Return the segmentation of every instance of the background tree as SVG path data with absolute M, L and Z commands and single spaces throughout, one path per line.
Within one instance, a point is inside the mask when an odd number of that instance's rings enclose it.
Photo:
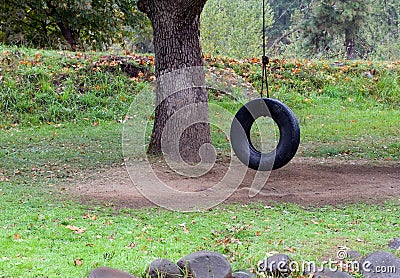
M 368 0 L 355 0 L 351 1 L 345 0 L 339 1 L 324 0 L 314 3 L 313 12 L 310 18 L 304 22 L 305 31 L 303 33 L 303 37 L 315 53 L 316 52 L 329 50 L 330 45 L 335 38 L 340 36 L 344 37 L 343 45 L 345 48 L 347 59 L 354 59 L 357 35 L 365 22 L 368 12 L 369 5 Z
M 32 45 L 36 47 L 45 47 L 65 44 L 69 45 L 69 49 L 75 49 L 79 46 L 90 46 L 98 49 L 116 43 L 123 43 L 124 38 L 135 38 L 135 33 L 141 32 L 149 30 L 148 23 L 144 20 L 144 16 L 136 10 L 136 0 L 111 0 L 107 1 L 97 0 L 74 0 L 70 1 L 64 0 L 57 1 L 53 0 L 1 0 L 0 5 L 0 38 L 3 43 L 12 44 L 25 44 Z
M 400 24 L 399 20 L 400 12 L 400 0 L 376 0 L 371 7 L 364 25 L 362 26 L 360 34 L 360 42 L 362 46 L 362 58 L 393 59 L 391 60 L 400 59 Z
M 153 30 L 155 56 L 156 60 L 155 71 L 157 79 L 155 119 L 148 151 L 153 154 L 160 154 L 169 150 L 162 149 L 161 140 L 166 124 L 177 111 L 193 104 L 207 104 L 207 90 L 201 85 L 205 83 L 203 70 L 195 72 L 195 76 L 191 74 L 180 76 L 179 83 L 193 84 L 194 78 L 197 86 L 182 90 L 175 91 L 162 84 L 162 77 L 169 73 L 180 69 L 201 68 L 203 64 L 203 56 L 200 43 L 200 15 L 207 0 L 139 0 L 138 5 L 139 9 L 147 14 L 152 24 Z M 183 134 L 177 132 L 179 136 L 179 151 L 182 158 L 188 162 L 199 162 L 200 158 L 198 151 L 203 144 L 211 143 L 210 132 L 210 125 L 204 122 L 190 125 Z M 208 113 L 206 105 L 202 105 L 202 109 L 187 114 L 185 118 L 195 117 L 197 113 L 203 114 L 206 121 Z M 173 156 L 178 154 L 172 153 L 166 153 Z M 171 80 L 174 82 L 179 80 Z
M 314 0 L 309 5 L 297 10 L 292 14 L 290 28 L 281 35 L 288 38 L 288 44 L 280 43 L 274 46 L 275 53 L 283 54 L 286 56 L 312 58 L 318 57 L 329 58 L 361 58 L 387 60 L 395 60 L 400 58 L 400 49 L 399 36 L 400 32 L 398 16 L 400 12 L 400 0 L 390 0 L 364 1 L 358 3 L 346 1 L 339 1 L 335 2 Z M 357 8 L 357 5 L 362 5 L 361 9 Z
M 287 39 L 286 32 L 290 27 L 292 23 L 292 15 L 297 11 L 301 11 L 305 9 L 309 4 L 311 0 L 297 0 L 293 1 L 289 0 L 270 0 L 269 4 L 272 10 L 274 16 L 273 21 L 274 19 L 272 28 L 270 28 L 269 33 L 269 45 L 275 44 L 279 41 L 282 41 L 284 43 L 291 43 Z
M 208 0 L 201 17 L 201 41 L 204 52 L 213 55 L 221 55 L 236 58 L 242 58 L 257 57 L 262 55 L 262 39 L 262 0 L 233 1 L 231 0 Z M 266 5 L 266 25 L 268 29 L 272 25 L 273 21 L 273 14 L 267 2 Z

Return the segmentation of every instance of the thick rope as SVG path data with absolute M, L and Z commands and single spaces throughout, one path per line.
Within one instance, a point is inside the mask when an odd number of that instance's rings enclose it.
M 262 64 L 262 75 L 261 94 L 260 92 L 261 98 L 263 98 L 264 86 L 265 86 L 268 99 L 269 97 L 268 78 L 267 70 L 267 66 L 269 63 L 269 58 L 266 54 L 266 23 L 265 16 L 266 18 L 265 7 L 265 1 L 267 0 L 263 0 L 262 13 L 263 26 L 262 33 L 263 40 L 262 45 L 263 49 Z

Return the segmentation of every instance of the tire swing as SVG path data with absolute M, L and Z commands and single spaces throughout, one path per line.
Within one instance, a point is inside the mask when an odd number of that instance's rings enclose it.
M 239 160 L 250 168 L 255 170 L 266 171 L 274 170 L 283 167 L 293 158 L 297 151 L 300 140 L 300 130 L 298 122 L 293 112 L 283 103 L 275 99 L 267 98 L 260 98 L 249 102 L 239 109 L 232 123 L 230 133 L 230 138 L 232 147 Z M 250 136 L 251 127 L 258 118 L 263 116 L 266 117 L 271 117 L 278 126 L 280 135 L 278 144 L 274 150 L 268 153 L 263 153 L 256 149 L 251 141 Z
M 270 60 L 266 55 L 266 40 L 265 17 L 265 0 L 263 0 L 263 45 L 262 68 L 262 79 L 261 98 L 252 100 L 240 108 L 236 114 L 231 125 L 230 138 L 232 147 L 239 160 L 247 166 L 252 169 L 260 171 L 268 171 L 278 169 L 284 166 L 293 158 L 297 151 L 300 141 L 300 128 L 296 117 L 290 108 L 283 103 L 275 99 L 269 98 L 267 74 L 267 66 Z M 268 153 L 263 153 L 256 149 L 253 144 L 250 137 L 250 133 L 253 123 L 260 117 L 270 117 L 277 125 L 279 129 L 279 140 L 275 149 Z M 264 84 L 267 92 L 267 98 L 263 98 Z

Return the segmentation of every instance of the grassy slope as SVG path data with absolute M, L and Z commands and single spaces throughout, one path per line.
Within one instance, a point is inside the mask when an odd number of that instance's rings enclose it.
M 387 241 L 399 233 L 397 203 L 374 206 L 359 205 L 340 208 L 306 209 L 291 205 L 277 205 L 272 209 L 255 204 L 249 207 L 236 206 L 230 207 L 223 206 L 207 212 L 184 214 L 164 211 L 159 209 L 117 212 L 107 206 L 82 206 L 71 200 L 62 200 L 57 191 L 68 186 L 68 180 L 78 172 L 95 170 L 101 167 L 122 163 L 121 143 L 122 119 L 135 93 L 145 86 L 151 76 L 132 78 L 108 62 L 98 65 L 99 54 L 75 54 L 0 47 L 1 79 L 0 92 L 3 129 L 0 134 L 0 244 L 2 248 L 0 259 L 0 277 L 83 277 L 94 267 L 104 265 L 119 268 L 140 275 L 151 260 L 160 256 L 176 260 L 187 253 L 201 249 L 212 249 L 227 255 L 231 260 L 234 269 L 249 268 L 264 258 L 265 252 L 276 251 L 290 253 L 296 260 L 321 260 L 325 258 L 334 259 L 338 244 L 359 250 L 363 253 L 386 247 Z M 399 65 L 395 63 L 385 64 L 351 63 L 344 67 L 332 66 L 328 63 L 310 63 L 306 61 L 276 61 L 271 64 L 273 73 L 273 94 L 293 108 L 302 126 L 302 155 L 399 160 Z M 231 68 L 259 88 L 259 65 L 249 62 L 230 61 L 222 59 L 208 59 L 207 64 L 217 68 Z M 211 101 L 236 111 L 240 104 L 227 95 L 210 94 Z M 144 63 L 134 57 L 130 62 L 151 69 L 151 61 Z M 374 67 L 377 71 L 373 79 L 367 78 L 364 72 Z M 86 229 L 84 233 L 73 233 L 73 226 Z M 222 139 L 220 148 L 227 148 Z
M 400 87 L 399 82 L 400 66 L 398 62 L 385 63 L 357 62 L 344 63 L 277 60 L 270 63 L 270 87 L 272 96 L 286 103 L 297 114 L 302 130 L 301 156 L 342 156 L 352 158 L 383 159 L 394 160 L 399 159 L 400 110 Z M 102 59 L 100 54 L 55 52 L 0 47 L 1 78 L 0 97 L 0 112 L 5 116 L 0 119 L 0 125 L 7 129 L 11 127 L 37 126 L 46 123 L 90 123 L 95 125 L 100 121 L 121 122 L 136 94 L 149 86 L 154 60 L 141 56 L 126 57 L 123 66 L 120 60 Z M 260 67 L 257 61 L 238 61 L 220 58 L 206 58 L 207 65 L 218 78 L 212 82 L 213 86 L 226 91 L 231 90 L 235 85 L 236 99 L 210 91 L 210 102 L 226 107 L 234 114 L 244 99 L 236 77 L 231 77 L 233 71 L 260 90 Z M 219 146 L 217 134 L 213 134 L 216 148 L 229 149 L 229 142 Z M 140 69 L 145 74 L 125 70 L 127 64 Z M 370 79 L 365 73 L 372 70 L 374 74 Z M 252 89 L 253 98 L 258 96 Z M 108 133 L 107 127 L 103 132 Z

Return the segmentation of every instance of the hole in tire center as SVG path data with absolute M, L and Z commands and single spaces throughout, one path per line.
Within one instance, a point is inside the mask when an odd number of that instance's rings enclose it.
M 275 122 L 271 117 L 259 117 L 253 124 L 250 131 L 250 139 L 254 147 L 259 151 L 263 153 L 268 153 L 274 150 L 278 144 L 279 136 L 279 130 L 278 126 Z

